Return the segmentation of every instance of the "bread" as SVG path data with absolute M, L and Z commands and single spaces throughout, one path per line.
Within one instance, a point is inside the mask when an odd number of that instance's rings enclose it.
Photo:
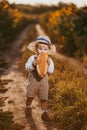
M 38 61 L 37 67 L 37 71 L 39 76 L 44 77 L 47 73 L 48 65 L 47 60 L 48 62 L 48 54 L 46 53 L 40 53 L 37 59 Z

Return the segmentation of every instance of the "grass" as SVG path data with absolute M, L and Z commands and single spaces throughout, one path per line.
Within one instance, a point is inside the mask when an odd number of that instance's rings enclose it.
M 85 68 L 87 68 L 87 55 L 85 55 L 85 56 L 81 58 L 81 62 L 82 62 Z
M 50 88 L 49 101 L 49 105 L 51 108 L 52 117 L 54 120 L 55 124 L 58 124 L 61 128 L 63 130 L 80 130 L 86 127 L 87 123 L 87 76 L 82 73 L 77 70 L 79 69 L 72 67 L 74 66 L 69 65 L 69 63 L 67 62 L 62 62 L 55 59 L 55 70 L 53 74 L 53 75 L 50 76 L 49 81 Z

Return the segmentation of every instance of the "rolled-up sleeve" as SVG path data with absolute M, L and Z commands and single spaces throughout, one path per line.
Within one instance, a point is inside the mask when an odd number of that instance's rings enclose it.
M 29 58 L 25 64 L 25 68 L 27 71 L 31 71 L 35 69 L 34 68 L 33 63 L 35 55 L 34 57 L 34 55 L 30 57 Z
M 48 72 L 49 74 L 53 73 L 54 69 L 54 64 L 52 59 L 50 57 L 49 61 L 50 59 L 50 63 L 48 67 Z

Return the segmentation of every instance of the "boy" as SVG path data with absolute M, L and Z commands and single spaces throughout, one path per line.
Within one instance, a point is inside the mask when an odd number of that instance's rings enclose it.
M 36 41 L 33 42 L 28 45 L 28 49 L 36 53 L 37 54 L 33 55 L 30 57 L 29 58 L 25 65 L 26 70 L 28 70 L 30 74 L 29 78 L 29 82 L 27 88 L 27 96 L 26 105 L 26 109 L 29 115 L 31 115 L 31 104 L 36 95 L 38 95 L 39 98 L 41 102 L 42 114 L 41 116 L 42 120 L 46 121 L 50 121 L 50 119 L 47 113 L 48 111 L 47 105 L 48 95 L 49 88 L 48 83 L 48 74 L 52 74 L 54 70 L 54 64 L 51 58 L 49 56 L 48 61 L 48 67 L 46 76 L 42 77 L 39 76 L 37 70 L 36 71 L 36 67 L 38 63 L 38 62 L 37 58 L 40 53 L 43 52 L 48 53 L 46 54 L 51 54 L 55 53 L 56 49 L 54 45 L 50 43 L 52 42 L 51 41 L 49 37 L 44 35 L 42 36 L 37 37 Z

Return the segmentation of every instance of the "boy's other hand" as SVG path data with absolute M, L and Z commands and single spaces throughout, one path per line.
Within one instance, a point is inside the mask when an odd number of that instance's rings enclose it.
M 47 62 L 49 66 L 51 62 L 49 57 Z
M 38 60 L 36 58 L 33 62 L 33 64 L 35 67 L 38 63 Z

